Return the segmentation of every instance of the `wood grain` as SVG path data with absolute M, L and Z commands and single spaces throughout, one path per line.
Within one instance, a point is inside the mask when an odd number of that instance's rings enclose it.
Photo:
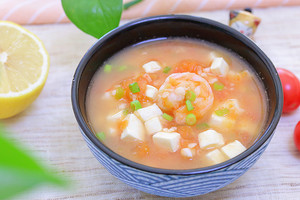
M 28 199 L 32 200 L 43 199 L 55 200 L 72 199 L 150 199 L 167 199 L 144 193 L 130 187 L 116 179 L 105 170 L 92 155 L 86 145 L 78 129 L 72 110 L 70 96 L 70 90 L 73 74 L 81 58 L 87 50 L 96 40 L 80 31 L 71 24 L 58 24 L 52 25 L 27 26 L 27 28 L 39 36 L 44 42 L 51 58 L 51 65 L 48 79 L 45 87 L 39 98 L 24 112 L 13 118 L 2 121 L 11 132 L 11 137 L 19 140 L 32 149 L 37 157 L 57 169 L 59 174 L 69 177 L 73 183 L 70 189 L 59 189 L 47 186 L 41 187 L 30 193 L 21 196 L 15 199 Z M 291 114 L 282 116 L 272 141 L 260 160 L 245 174 L 235 182 L 213 193 L 189 199 L 284 199 L 300 199 L 300 152 L 296 151 L 293 141 L 293 128 L 300 118 L 300 109 Z M 265 9 L 255 9 L 254 13 L 262 18 L 262 22 L 255 36 L 255 41 L 271 59 L 277 67 L 282 67 L 291 70 L 300 78 L 300 7 L 280 7 Z M 211 12 L 192 13 L 195 15 L 210 18 L 228 24 L 228 11 L 215 11 Z

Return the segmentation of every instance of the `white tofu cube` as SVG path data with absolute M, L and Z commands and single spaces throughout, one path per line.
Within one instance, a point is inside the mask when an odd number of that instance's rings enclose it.
M 211 72 L 212 72 L 217 75 L 219 75 L 226 76 L 229 70 L 229 67 L 226 61 L 221 57 L 218 57 L 214 58 L 212 63 L 210 67 L 211 68 Z
M 224 140 L 222 134 L 219 133 L 214 130 L 208 130 L 203 132 L 202 132 L 198 134 L 199 145 L 201 149 L 205 149 L 211 147 L 218 147 L 224 145 Z
M 146 73 L 154 73 L 161 70 L 162 68 L 159 64 L 159 63 L 155 61 L 151 61 L 147 63 L 142 66 L 144 69 Z
M 232 158 L 238 155 L 247 149 L 237 140 L 235 140 L 235 141 L 226 145 L 221 148 L 221 150 L 228 158 Z
M 209 160 L 213 162 L 213 164 L 217 164 L 223 162 L 227 160 L 223 153 L 220 150 L 216 149 L 206 154 L 206 156 Z
M 196 151 L 189 148 L 185 148 L 181 149 L 181 152 L 180 152 L 183 157 L 188 158 L 192 158 L 194 156 L 195 152 Z
M 172 152 L 176 152 L 179 148 L 180 134 L 175 132 L 171 133 L 165 132 L 159 132 L 155 134 L 154 133 L 153 138 L 152 136 L 154 144 L 168 151 Z
M 129 114 L 128 117 L 128 124 L 126 128 L 123 131 L 121 135 L 121 139 L 124 140 L 141 140 L 143 141 L 145 137 L 145 132 L 144 125 L 141 121 L 141 120 L 137 118 L 134 114 Z
M 138 111 L 137 109 L 137 112 L 144 122 L 154 117 L 157 117 L 163 114 L 159 107 L 155 104 L 153 104 L 153 105 L 139 109 Z
M 107 117 L 108 120 L 113 121 L 120 120 L 124 117 L 123 112 L 124 111 L 119 111 L 119 112 L 113 115 Z
M 219 116 L 213 113 L 210 119 L 208 124 L 213 127 L 220 128 L 224 128 L 229 129 L 234 127 L 236 121 L 225 116 Z
M 150 119 L 145 122 L 145 126 L 147 131 L 149 135 L 151 135 L 160 131 L 162 131 L 163 128 L 161 123 L 158 117 L 154 117 Z
M 157 95 L 158 91 L 158 89 L 150 85 L 147 85 L 146 90 L 146 96 L 152 99 L 155 99 Z

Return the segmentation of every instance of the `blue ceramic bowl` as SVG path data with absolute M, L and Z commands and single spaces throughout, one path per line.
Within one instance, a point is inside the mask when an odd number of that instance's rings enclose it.
M 135 188 L 142 191 L 160 196 L 175 197 L 188 197 L 205 194 L 216 190 L 223 187 L 237 179 L 249 169 L 254 164 L 264 151 L 269 143 L 281 115 L 283 101 L 283 97 L 280 80 L 276 71 L 273 65 L 266 55 L 248 38 L 238 32 L 227 26 L 211 20 L 197 17 L 178 15 L 167 15 L 165 16 L 158 16 L 137 20 L 122 26 L 110 32 L 97 41 L 88 51 L 81 60 L 75 73 L 72 85 L 72 99 L 73 109 L 82 134 L 93 154 L 106 169 L 113 175 L 122 181 Z M 87 119 L 85 103 L 86 99 L 86 94 L 90 81 L 95 73 L 105 60 L 109 58 L 117 52 L 129 46 L 151 40 L 164 39 L 170 37 L 178 37 L 199 39 L 208 41 L 224 47 L 236 53 L 247 61 L 252 67 L 263 84 L 268 98 L 268 118 L 262 131 L 259 137 L 253 145 L 241 154 L 229 160 L 219 164 L 203 168 L 186 170 L 159 169 L 139 164 L 129 160 L 113 152 L 96 138 Z

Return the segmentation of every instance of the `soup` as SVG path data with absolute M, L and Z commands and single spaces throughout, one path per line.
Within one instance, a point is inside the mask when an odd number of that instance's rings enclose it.
M 122 50 L 107 60 L 94 76 L 90 84 L 86 101 L 87 115 L 92 128 L 99 140 L 116 153 L 132 161 L 156 168 L 173 169 L 194 169 L 221 163 L 238 155 L 250 147 L 259 136 L 264 124 L 267 109 L 266 98 L 262 84 L 247 64 L 235 54 L 214 44 L 198 40 L 174 38 L 142 43 Z

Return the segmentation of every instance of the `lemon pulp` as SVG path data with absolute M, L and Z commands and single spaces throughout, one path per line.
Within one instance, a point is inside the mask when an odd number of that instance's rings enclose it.
M 0 119 L 11 117 L 19 113 L 28 107 L 39 95 L 44 85 L 47 78 L 49 67 L 49 56 L 43 44 L 37 36 L 20 26 L 11 22 L 4 21 L 0 21 Z

